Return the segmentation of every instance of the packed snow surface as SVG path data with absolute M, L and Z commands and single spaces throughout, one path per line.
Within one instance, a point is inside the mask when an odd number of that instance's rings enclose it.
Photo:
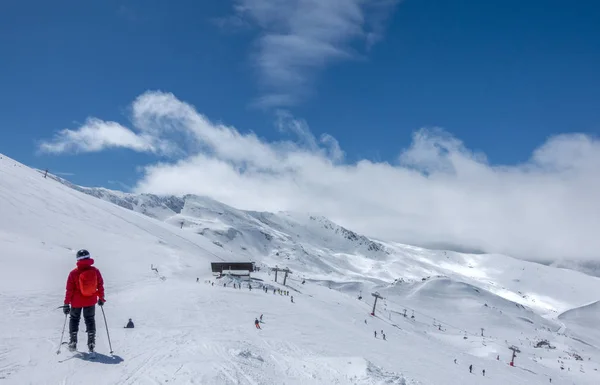
M 344 228 L 321 216 L 301 213 L 261 213 L 238 210 L 208 198 L 195 196 L 173 197 L 128 194 L 104 189 L 79 187 L 0 155 L 0 384 L 492 384 L 599 384 L 600 336 L 598 331 L 600 279 L 577 272 L 523 261 L 502 255 L 478 255 L 426 249 L 371 239 Z M 75 264 L 75 251 L 88 248 L 105 278 L 107 302 L 104 307 L 109 329 L 97 307 L 97 359 L 90 360 L 59 345 L 65 318 L 61 310 L 66 277 Z M 251 279 L 211 275 L 210 261 L 252 261 L 261 269 Z M 270 267 L 290 268 L 285 287 L 281 271 L 276 282 Z M 375 316 L 370 315 L 376 291 L 384 298 L 378 301 Z M 509 366 L 513 346 L 519 349 L 513 366 Z M 79 350 L 84 348 L 85 339 L 82 321 Z M 254 327 L 254 320 L 262 314 L 261 330 Z M 131 317 L 136 329 L 122 328 Z M 111 355 L 106 331 L 110 331 L 113 353 Z

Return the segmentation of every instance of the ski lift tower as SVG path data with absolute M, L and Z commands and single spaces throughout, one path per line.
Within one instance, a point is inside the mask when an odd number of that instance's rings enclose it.
M 512 351 L 512 356 L 510 364 L 510 366 L 514 366 L 514 360 L 516 356 L 516 353 L 520 353 L 521 352 L 518 347 L 517 347 L 513 345 L 508 348 Z
M 288 274 L 292 274 L 292 271 L 287 268 L 287 267 L 283 269 L 276 266 L 275 268 L 271 268 L 271 271 L 275 271 L 275 282 L 277 282 L 278 272 L 280 272 L 280 271 L 285 273 L 283 283 L 284 287 L 286 284 Z
M 382 299 L 385 297 L 383 297 L 377 292 L 371 294 L 373 295 L 371 296 L 375 297 L 373 308 L 371 314 L 373 316 L 375 315 L 375 311 L 377 302 L 378 299 Z

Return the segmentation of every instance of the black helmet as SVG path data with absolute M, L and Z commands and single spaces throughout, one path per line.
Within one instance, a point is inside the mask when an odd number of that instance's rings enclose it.
M 90 258 L 90 254 L 87 250 L 83 249 L 77 252 L 76 257 L 77 260 L 81 260 L 83 259 Z

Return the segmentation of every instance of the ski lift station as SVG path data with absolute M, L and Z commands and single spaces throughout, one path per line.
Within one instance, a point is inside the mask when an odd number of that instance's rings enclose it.
M 250 277 L 250 273 L 255 271 L 255 262 L 211 262 L 211 267 L 213 275 L 220 277 L 224 275 L 228 275 L 242 277 Z

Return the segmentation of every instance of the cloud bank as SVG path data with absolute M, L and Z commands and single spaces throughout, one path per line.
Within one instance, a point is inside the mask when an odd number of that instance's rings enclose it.
M 283 210 L 307 212 L 324 215 L 349 228 L 382 239 L 422 245 L 440 244 L 509 254 L 523 258 L 547 261 L 565 259 L 600 260 L 600 140 L 581 134 L 558 135 L 549 139 L 534 151 L 527 163 L 513 166 L 491 166 L 483 155 L 470 151 L 461 141 L 440 129 L 422 129 L 415 132 L 410 147 L 401 151 L 394 163 L 381 163 L 365 160 L 352 164 L 344 163 L 344 153 L 334 138 L 327 135 L 315 139 L 306 122 L 281 113 L 277 122 L 280 130 L 296 134 L 297 140 L 266 142 L 252 133 L 243 133 L 233 127 L 215 123 L 169 93 L 146 92 L 132 103 L 132 128 L 93 118 L 75 130 L 62 130 L 51 140 L 41 143 L 40 150 L 53 153 L 99 151 L 117 147 L 164 156 L 163 161 L 145 167 L 133 191 L 160 194 L 194 194 L 205 195 L 242 209 L 273 211 Z
M 400 0 L 236 0 L 233 14 L 219 22 L 222 27 L 253 26 L 260 31 L 255 41 L 253 61 L 258 71 L 264 93 L 255 104 L 262 107 L 280 107 L 294 105 L 309 92 L 311 80 L 317 71 L 336 61 L 356 58 L 360 50 L 355 47 L 359 42 L 366 51 L 382 38 L 386 20 Z

